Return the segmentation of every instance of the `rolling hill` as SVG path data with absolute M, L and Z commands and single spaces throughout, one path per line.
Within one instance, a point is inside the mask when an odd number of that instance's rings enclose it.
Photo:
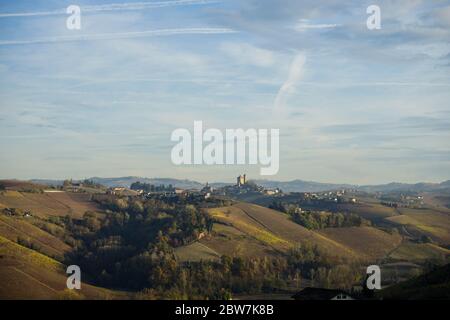
M 426 236 L 438 243 L 446 245 L 450 244 L 450 214 L 448 213 L 430 209 L 420 209 L 400 208 L 399 211 L 400 215 L 388 217 L 385 219 L 399 226 L 405 227 L 409 233 L 418 236 L 416 237 Z
M 189 260 L 189 256 L 196 257 L 193 259 L 216 259 L 221 255 L 240 255 L 249 257 L 276 256 L 299 244 L 306 243 L 314 245 L 326 255 L 355 260 L 373 261 L 377 259 L 381 259 L 401 244 L 403 238 L 397 234 L 391 234 L 372 227 L 333 228 L 316 231 L 309 230 L 290 220 L 286 214 L 260 206 L 241 202 L 228 207 L 208 209 L 215 220 L 212 233 L 199 241 L 203 246 L 191 246 L 178 250 L 182 260 Z
M 83 282 L 80 290 L 76 292 L 67 290 L 66 285 L 67 276 L 65 273 L 65 268 L 61 263 L 35 251 L 21 246 L 1 236 L 0 237 L 0 284 L 0 299 L 79 299 L 83 298 L 92 299 L 102 299 L 127 298 L 126 294 L 93 286 Z
M 50 257 L 53 257 L 59 260 L 63 258 L 64 254 L 71 250 L 71 247 L 58 238 L 46 232 L 29 222 L 32 218 L 27 218 L 11 217 L 3 215 L 0 215 L 0 235 L 12 241 L 17 242 L 21 240 L 25 241 L 41 252 Z
M 406 299 L 411 300 L 432 300 L 437 299 L 450 300 L 450 264 L 448 264 L 414 278 L 398 284 L 388 287 L 377 294 L 378 297 L 388 300 Z
M 392 183 L 373 185 L 359 185 L 339 183 L 327 183 L 301 180 L 297 179 L 289 181 L 284 181 L 262 180 L 254 179 L 255 183 L 269 189 L 279 188 L 286 192 L 316 192 L 336 190 L 349 188 L 367 192 L 430 192 L 435 191 L 448 192 L 450 189 L 450 180 L 444 181 L 440 183 L 428 183 L 422 182 L 413 184 L 392 182 Z M 155 185 L 172 185 L 179 188 L 188 189 L 201 189 L 205 184 L 197 181 L 185 179 L 163 178 L 151 178 L 132 176 L 126 177 L 109 178 L 93 177 L 87 179 L 108 187 L 119 186 L 128 187 L 133 183 L 138 181 Z M 31 182 L 46 185 L 62 185 L 63 180 L 39 179 L 32 179 Z M 234 178 L 232 182 L 215 182 L 209 183 L 214 187 L 221 187 L 235 183 Z
M 448 209 L 429 207 L 418 209 L 386 206 L 374 201 L 361 201 L 355 204 L 337 204 L 339 212 L 352 212 L 372 221 L 372 226 L 329 228 L 318 230 L 310 230 L 292 221 L 287 214 L 248 202 L 239 201 L 227 206 L 207 209 L 214 221 L 211 232 L 202 234 L 197 241 L 175 248 L 175 256 L 179 262 L 207 260 L 219 261 L 222 255 L 245 257 L 282 257 L 290 249 L 302 244 L 309 244 L 317 247 L 320 253 L 341 262 L 380 263 L 386 272 L 396 275 L 399 265 L 410 264 L 403 272 L 404 279 L 430 261 L 445 261 L 450 255 L 449 245 L 450 215 Z M 65 290 L 65 276 L 62 257 L 74 247 L 69 235 L 54 217 L 70 215 L 74 219 L 80 219 L 86 211 L 102 212 L 101 208 L 92 200 L 90 193 L 77 193 L 58 191 L 47 192 L 43 189 L 36 192 L 32 184 L 21 184 L 16 182 L 10 184 L 7 190 L 0 190 L 0 281 L 5 284 L 0 290 L 0 297 L 46 299 L 87 298 L 91 299 L 128 298 L 128 294 L 84 284 L 84 291 L 77 294 Z M 423 235 L 429 236 L 432 242 L 424 243 L 417 241 Z M 5 208 L 17 208 L 19 214 L 9 214 Z
M 34 215 L 41 216 L 62 216 L 69 215 L 76 218 L 81 218 L 86 211 L 95 211 L 99 210 L 95 203 L 90 200 L 90 195 L 83 193 L 53 192 L 36 193 L 13 191 L 0 191 L 0 208 L 16 208 L 29 211 Z

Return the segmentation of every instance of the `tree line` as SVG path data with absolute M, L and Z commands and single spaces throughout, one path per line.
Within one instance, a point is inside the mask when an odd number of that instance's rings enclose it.
M 293 221 L 309 229 L 315 230 L 320 229 L 329 228 L 352 227 L 356 226 L 371 225 L 370 221 L 365 219 L 358 215 L 353 213 L 346 213 L 322 211 L 301 210 L 297 205 L 288 205 L 275 201 L 269 205 L 269 208 L 283 212 L 289 215 Z

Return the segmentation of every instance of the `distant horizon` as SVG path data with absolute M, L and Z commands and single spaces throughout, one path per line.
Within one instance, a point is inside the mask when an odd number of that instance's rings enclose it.
M 156 177 L 132 175 L 126 175 L 122 176 L 115 176 L 117 177 L 109 176 L 93 176 L 82 178 L 75 178 L 71 177 L 61 178 L 31 178 L 25 179 L 11 178 L 7 178 L 1 177 L 0 180 L 34 181 L 39 180 L 59 181 L 70 180 L 80 181 L 87 180 L 94 178 L 101 179 L 113 179 L 134 178 L 151 179 L 156 180 L 169 179 L 181 181 L 186 181 L 195 182 L 203 184 L 210 183 L 223 183 L 232 184 L 236 182 L 232 180 L 230 181 L 220 180 L 216 180 L 204 181 L 192 178 L 187 178 L 161 177 Z M 284 180 L 265 178 L 254 178 L 247 176 L 248 181 L 265 181 L 286 183 L 295 181 L 299 181 L 311 183 L 330 184 L 339 185 L 362 186 L 372 186 L 394 184 L 407 184 L 411 185 L 423 183 L 428 184 L 440 184 L 445 182 L 450 181 L 450 178 L 434 181 L 415 181 L 411 182 L 393 181 L 384 182 L 378 183 L 366 184 L 362 184 L 343 182 L 336 182 L 313 180 L 307 180 L 299 178 L 296 178 L 288 180 Z

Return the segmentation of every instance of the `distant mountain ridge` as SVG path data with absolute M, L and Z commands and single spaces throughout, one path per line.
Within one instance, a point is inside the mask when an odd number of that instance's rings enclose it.
M 360 191 L 371 192 L 389 192 L 402 191 L 404 192 L 409 191 L 418 192 L 435 191 L 447 189 L 450 189 L 450 180 L 439 183 L 427 183 L 421 182 L 413 184 L 401 183 L 392 182 L 392 183 L 376 185 L 360 185 L 342 184 L 320 183 L 316 182 L 299 180 L 294 180 L 285 182 L 281 181 L 259 180 L 255 180 L 256 183 L 267 188 L 275 188 L 277 187 L 287 192 L 314 192 L 329 191 L 341 189 L 350 189 L 348 188 L 356 189 Z
M 306 181 L 297 179 L 290 181 L 282 181 L 260 180 L 252 180 L 257 184 L 269 189 L 273 189 L 278 188 L 286 192 L 319 192 L 333 190 L 341 189 L 356 188 L 356 186 L 347 184 L 340 184 L 322 183 L 310 181 Z
M 344 184 L 322 183 L 297 179 L 290 181 L 253 180 L 255 183 L 269 189 L 279 188 L 286 192 L 319 192 L 353 188 L 361 191 L 372 192 L 376 192 L 413 191 L 417 192 L 436 191 L 450 189 L 450 180 L 439 183 L 426 183 L 422 182 L 414 184 L 398 183 L 392 183 L 377 185 L 365 185 L 361 186 L 348 184 Z M 173 185 L 174 187 L 186 189 L 201 189 L 205 184 L 196 181 L 187 179 L 159 178 L 151 178 L 132 176 L 125 177 L 109 178 L 93 177 L 88 179 L 98 183 L 110 187 L 120 186 L 129 188 L 131 184 L 138 181 L 155 185 Z M 62 185 L 63 180 L 38 179 L 34 179 L 30 182 L 49 185 Z M 209 183 L 215 188 L 231 185 L 234 183 L 219 182 Z
M 88 180 L 92 180 L 97 183 L 110 187 L 118 186 L 129 187 L 133 183 L 138 181 L 142 183 L 146 183 L 154 185 L 171 185 L 178 188 L 187 189 L 201 189 L 204 185 L 204 184 L 194 181 L 186 179 L 182 180 L 181 179 L 163 178 L 147 178 L 143 177 L 129 176 L 130 177 L 109 178 L 105 178 L 93 177 Z
M 126 177 L 109 178 L 95 177 L 87 178 L 87 179 L 99 184 L 103 185 L 107 187 L 125 187 L 129 188 L 131 184 L 138 181 L 142 183 L 146 183 L 156 185 L 172 185 L 175 187 L 186 189 L 201 189 L 204 185 L 198 182 L 186 179 L 185 180 L 168 178 L 151 178 L 132 176 L 128 176 Z M 58 186 L 63 184 L 64 180 L 40 179 L 32 179 L 31 182 L 36 183 L 48 185 L 53 185 Z M 75 181 L 80 181 L 85 180 L 74 180 Z
M 447 180 L 440 183 L 426 183 L 422 182 L 413 184 L 399 183 L 393 183 L 378 185 L 374 185 L 360 186 L 356 188 L 359 190 L 369 192 L 382 192 L 405 191 L 426 192 L 433 191 L 437 191 L 441 190 L 450 189 L 450 180 Z

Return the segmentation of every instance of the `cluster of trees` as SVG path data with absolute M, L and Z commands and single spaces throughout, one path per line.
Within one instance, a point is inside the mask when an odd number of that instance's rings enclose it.
M 93 281 L 101 285 L 118 288 L 137 289 L 145 288 L 150 283 L 158 284 L 169 283 L 174 279 L 172 272 L 177 265 L 173 252 L 173 248 L 190 243 L 198 238 L 200 234 L 208 232 L 212 226 L 212 221 L 208 214 L 192 205 L 169 204 L 158 200 L 141 200 L 137 198 L 123 198 L 112 196 L 99 196 L 95 199 L 105 208 L 106 213 L 86 212 L 82 220 L 72 219 L 68 216 L 64 218 L 65 225 L 77 242 L 73 251 L 66 255 L 66 263 L 79 265 L 86 274 L 91 275 Z
M 337 228 L 342 227 L 350 227 L 355 226 L 370 225 L 369 221 L 364 219 L 357 214 L 349 213 L 344 214 L 342 213 L 320 212 L 297 212 L 292 212 L 292 219 L 297 223 L 309 229 Z
M 42 253 L 41 248 L 41 246 L 40 246 L 28 238 L 20 237 L 20 235 L 17 239 L 17 242 L 18 244 L 28 248 Z
M 98 183 L 94 182 L 94 180 L 86 179 L 82 181 L 82 184 L 87 187 L 98 188 L 104 188 L 104 186 Z
M 170 183 L 167 187 L 166 185 L 161 185 L 157 186 L 150 184 L 146 183 L 142 183 L 138 181 L 131 184 L 130 189 L 135 190 L 142 190 L 146 192 L 171 192 L 175 191 L 175 189 Z
M 370 225 L 371 222 L 354 213 L 346 213 L 319 211 L 303 211 L 296 205 L 285 205 L 280 202 L 274 202 L 268 207 L 276 210 L 284 212 L 291 216 L 292 220 L 301 225 L 309 229 L 337 228 L 342 227 L 350 227 L 355 226 Z
M 300 276 L 311 281 L 311 285 L 326 288 L 333 288 L 350 289 L 354 285 L 362 281 L 362 266 L 356 262 L 352 262 L 341 258 L 331 256 L 324 252 L 320 252 L 316 246 L 304 244 L 288 251 L 287 262 L 290 272 L 289 276 L 297 280 Z
M 137 245 L 146 247 L 149 243 L 153 243 L 157 239 L 158 233 L 162 233 L 170 245 L 175 247 L 189 243 L 197 239 L 199 234 L 203 232 L 208 232 L 212 227 L 212 220 L 206 212 L 192 204 L 167 202 L 157 199 L 145 199 L 134 197 L 122 197 L 98 195 L 93 197 L 106 211 L 106 216 L 99 217 L 96 213 L 87 212 L 80 224 L 98 236 L 105 236 L 116 235 L 124 237 L 127 241 Z
M 82 185 L 85 187 L 95 188 L 99 189 L 103 189 L 106 187 L 99 183 L 97 183 L 91 179 L 85 179 L 81 181 L 74 180 L 70 179 L 67 179 L 63 181 L 62 187 L 65 188 L 72 186 L 75 183 Z

